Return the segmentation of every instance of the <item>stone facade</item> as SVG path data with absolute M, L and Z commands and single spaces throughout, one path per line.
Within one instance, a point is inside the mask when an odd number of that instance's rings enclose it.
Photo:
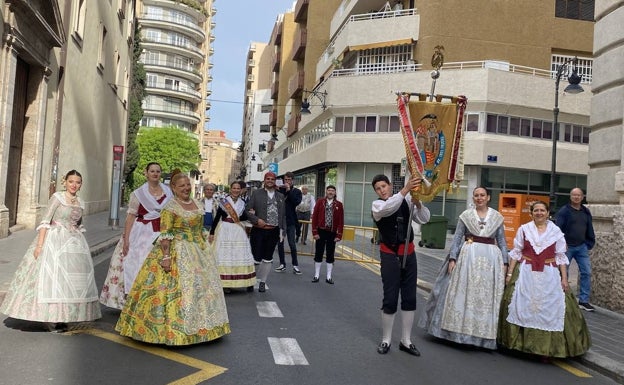
M 592 89 L 593 93 L 590 122 L 592 129 L 590 137 L 588 186 L 587 197 L 594 219 L 597 241 L 596 247 L 591 251 L 592 267 L 592 302 L 615 311 L 624 312 L 624 270 L 621 266 L 624 241 L 624 112 L 622 105 L 624 98 L 624 31 L 622 27 L 624 20 L 624 5 L 621 1 L 611 0 L 598 0 L 595 5 L 594 68 Z

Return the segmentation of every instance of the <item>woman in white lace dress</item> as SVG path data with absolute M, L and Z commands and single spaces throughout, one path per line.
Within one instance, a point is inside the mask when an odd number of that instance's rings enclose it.
M 45 322 L 50 330 L 62 331 L 66 329 L 65 323 L 96 320 L 101 317 L 91 255 L 81 225 L 84 206 L 84 202 L 76 195 L 82 184 L 82 178 L 79 172 L 72 170 L 64 178 L 65 191 L 57 192 L 50 198 L 48 211 L 38 227 L 38 235 L 28 249 L 16 272 L 0 311 L 10 317 L 24 320 Z
M 153 247 L 153 243 L 160 234 L 160 212 L 168 201 L 172 198 L 173 194 L 168 186 L 160 182 L 161 176 L 161 166 L 155 162 L 150 162 L 145 169 L 147 182 L 131 193 L 125 224 L 124 232 L 112 255 L 108 272 L 100 296 L 100 302 L 106 306 L 122 310 L 127 295 L 145 259 Z
M 460 216 L 448 257 L 441 269 L 426 305 L 425 312 L 418 323 L 431 335 L 458 343 L 473 345 L 490 349 L 497 349 L 496 339 L 500 304 L 505 284 L 504 281 L 508 259 L 502 215 L 488 206 L 490 194 L 486 188 L 478 187 L 473 190 L 473 202 L 475 207 L 464 211 Z

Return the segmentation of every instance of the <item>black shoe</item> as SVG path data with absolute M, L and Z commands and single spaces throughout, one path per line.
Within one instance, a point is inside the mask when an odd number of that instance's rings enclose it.
M 332 278 L 327 278 L 325 281 L 326 283 L 331 284 L 332 284 L 333 286 L 334 282 Z
M 404 351 L 410 354 L 415 356 L 419 356 L 421 355 L 419 351 L 415 346 L 414 344 L 409 344 L 409 346 L 405 346 L 401 341 L 399 345 L 399 350 Z
M 315 277 L 317 276 L 313 277 L 313 278 L 311 282 L 315 283 L 319 282 L 319 277 Z
M 384 342 L 380 343 L 377 349 L 377 352 L 380 354 L 387 354 L 390 348 L 390 344 L 386 343 L 387 342 Z
M 265 292 L 266 290 L 265 282 L 260 282 L 259 285 L 258 292 Z
M 583 303 L 579 302 L 579 308 L 586 311 L 590 312 L 594 312 L 595 310 L 595 309 L 591 304 L 587 303 Z

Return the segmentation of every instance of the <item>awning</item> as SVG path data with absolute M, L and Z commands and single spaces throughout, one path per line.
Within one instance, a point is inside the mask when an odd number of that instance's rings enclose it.
M 407 38 L 403 39 L 388 41 L 371 43 L 352 46 L 349 46 L 349 51 L 353 51 L 370 49 L 387 47 L 394 46 L 412 44 L 415 42 L 412 38 Z

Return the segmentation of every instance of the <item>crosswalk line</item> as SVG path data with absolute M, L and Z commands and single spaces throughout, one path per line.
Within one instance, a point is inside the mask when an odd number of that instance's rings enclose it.
M 309 365 L 309 364 L 295 338 L 282 338 L 268 337 L 268 341 L 272 351 L 275 363 L 278 365 Z
M 283 318 L 283 315 L 276 302 L 272 301 L 260 301 L 255 303 L 260 317 L 275 318 Z

